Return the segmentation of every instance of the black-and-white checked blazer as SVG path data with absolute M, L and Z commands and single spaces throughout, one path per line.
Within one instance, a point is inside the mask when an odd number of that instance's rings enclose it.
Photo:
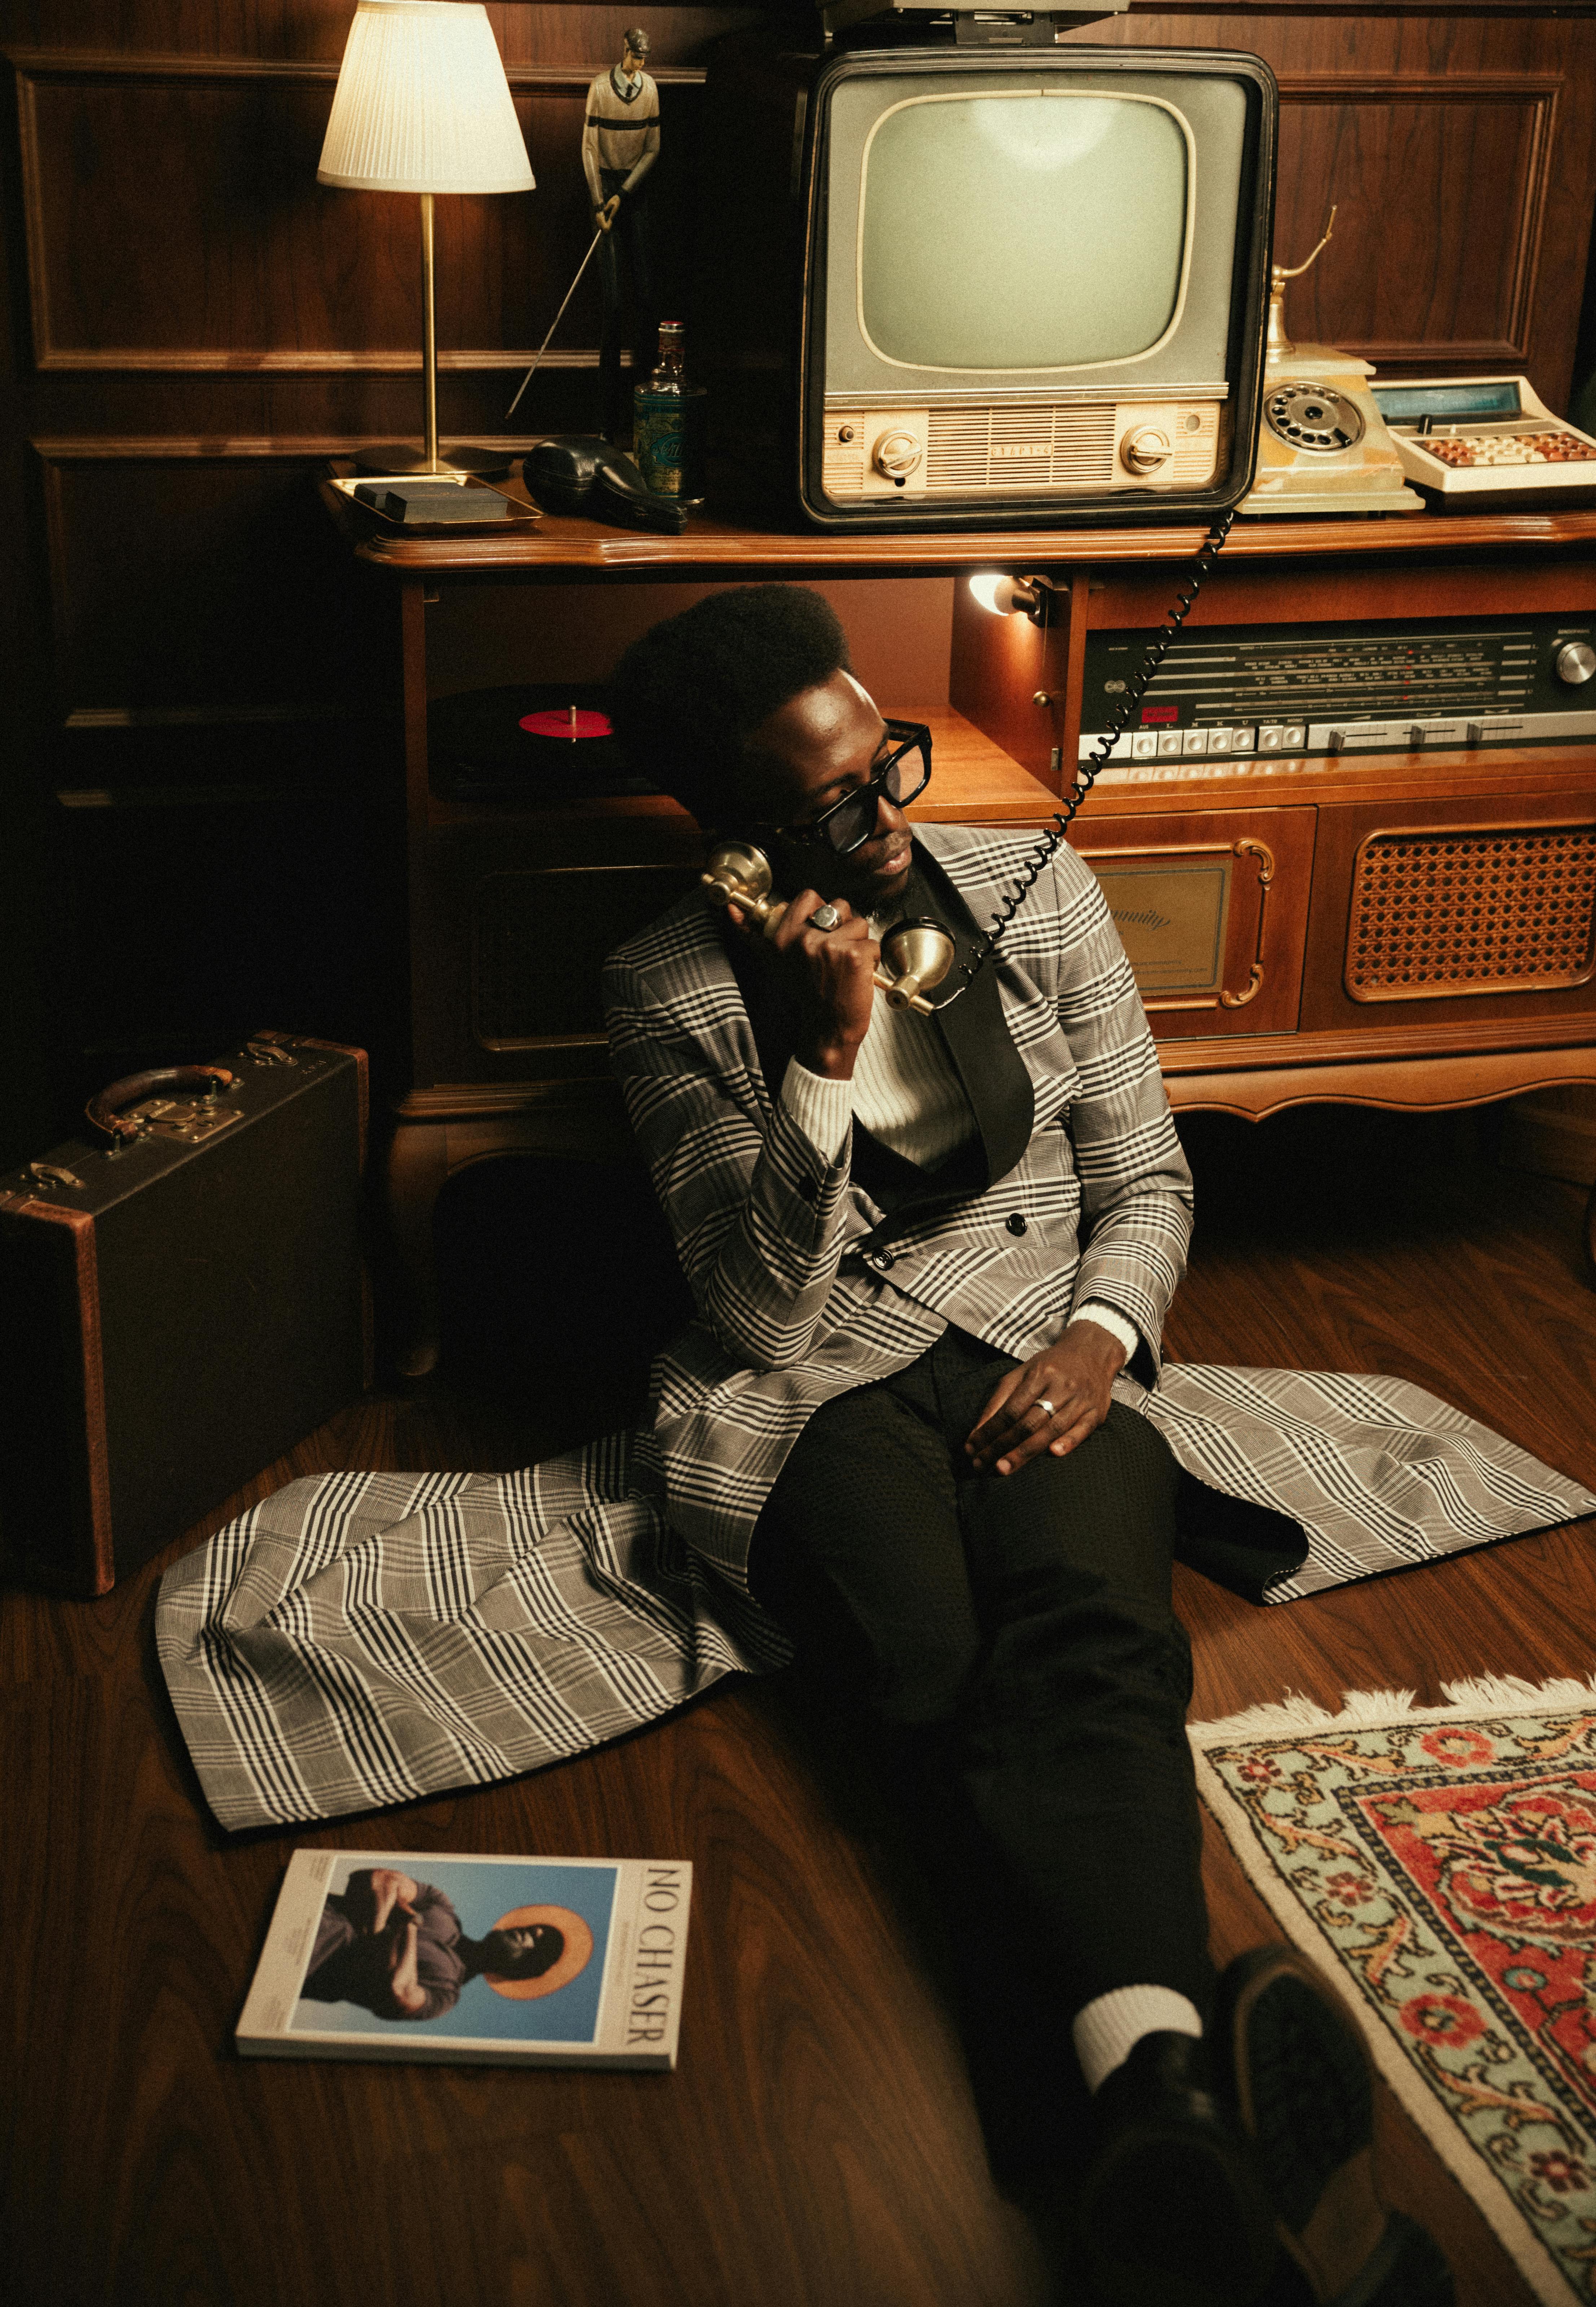
M 1076 1307 L 1091 1298 L 1126 1315 L 1146 1342 L 1138 1371 L 1154 1379 L 1163 1319 L 1184 1266 L 1192 1191 L 1141 1002 L 1097 880 L 1072 850 L 1064 847 L 1033 891 L 977 988 L 947 1012 L 950 1051 L 982 1126 L 982 1157 L 960 1185 L 890 1213 L 857 1176 L 856 1143 L 828 1165 L 780 1102 L 782 1035 L 759 1031 L 758 948 L 740 969 L 737 936 L 693 894 L 612 956 L 604 977 L 612 1061 L 698 1308 L 698 1319 L 661 1359 L 653 1419 L 674 1525 L 703 1558 L 742 1584 L 754 1520 L 803 1423 L 824 1401 L 906 1366 L 951 1322 L 1022 1359 L 1058 1339 Z M 1029 844 L 1011 833 L 933 826 L 917 836 L 929 910 L 948 918 L 947 881 L 975 923 L 994 912 Z M 954 920 L 965 950 L 974 922 Z
M 605 972 L 614 1061 L 694 1291 L 699 1317 L 658 1360 L 645 1427 L 509 1475 L 339 1473 L 287 1484 L 166 1573 L 156 1617 L 160 1662 L 208 1801 L 233 1829 L 340 1814 L 536 1769 L 654 1720 L 728 1671 L 779 1665 L 788 1647 L 746 1593 L 747 1545 L 761 1504 L 804 1419 L 826 1399 L 904 1366 L 954 1321 L 1021 1357 L 1049 1342 L 1089 1297 L 1127 1315 L 1145 1343 L 1115 1390 L 1161 1428 L 1185 1471 L 1183 1543 L 1190 1559 L 1255 1598 L 1274 1601 L 1596 1511 L 1596 1497 L 1415 1386 L 1385 1376 L 1157 1366 L 1159 1331 L 1183 1265 L 1190 1187 L 1132 978 L 1094 877 L 1067 848 L 1018 915 L 995 965 L 940 1026 L 972 1098 L 980 1141 L 926 1184 L 857 1128 L 839 1162 L 828 1165 L 779 1104 L 785 1023 L 757 974 L 759 954 L 690 898 L 620 950 Z M 1011 834 L 941 828 L 922 833 L 916 869 L 962 942 L 1006 891 L 1027 844 Z

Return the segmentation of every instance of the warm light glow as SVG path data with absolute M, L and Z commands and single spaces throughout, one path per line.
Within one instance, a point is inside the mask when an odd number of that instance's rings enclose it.
M 531 190 L 535 182 L 494 36 L 484 6 L 456 0 L 361 0 L 346 46 L 318 174 L 319 182 L 349 188 L 424 193 L 483 194 Z
M 977 572 L 969 579 L 969 590 L 982 607 L 996 614 L 1010 615 L 1021 611 L 1034 614 L 1039 605 L 1040 596 L 1036 587 L 1007 574 L 997 572 Z

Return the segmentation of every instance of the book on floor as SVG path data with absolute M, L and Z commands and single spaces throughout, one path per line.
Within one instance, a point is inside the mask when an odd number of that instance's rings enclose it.
M 293 1853 L 236 2037 L 241 2054 L 259 2056 L 412 2060 L 673 2070 L 675 2066 L 692 1871 L 688 1862 L 568 1858 L 301 1848 Z

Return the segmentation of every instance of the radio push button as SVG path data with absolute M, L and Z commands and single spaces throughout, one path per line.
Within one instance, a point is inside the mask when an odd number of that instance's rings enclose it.
M 1180 758 L 1183 750 L 1183 733 L 1177 729 L 1158 733 L 1157 742 L 1158 756 L 1163 759 Z
M 1154 731 L 1137 732 L 1131 738 L 1131 753 L 1135 759 L 1151 759 L 1156 757 L 1159 748 L 1158 737 Z
M 1182 733 L 1181 752 L 1186 757 L 1206 755 L 1209 750 L 1209 733 L 1202 729 L 1192 729 Z

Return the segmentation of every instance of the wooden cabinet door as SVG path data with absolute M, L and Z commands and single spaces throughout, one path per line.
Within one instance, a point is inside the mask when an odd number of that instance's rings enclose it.
M 1099 878 L 1124 942 L 1156 1038 L 1289 1033 L 1298 1028 L 1306 928 L 1313 874 L 1316 810 L 1300 807 L 1099 818 L 1077 828 L 1074 845 Z

